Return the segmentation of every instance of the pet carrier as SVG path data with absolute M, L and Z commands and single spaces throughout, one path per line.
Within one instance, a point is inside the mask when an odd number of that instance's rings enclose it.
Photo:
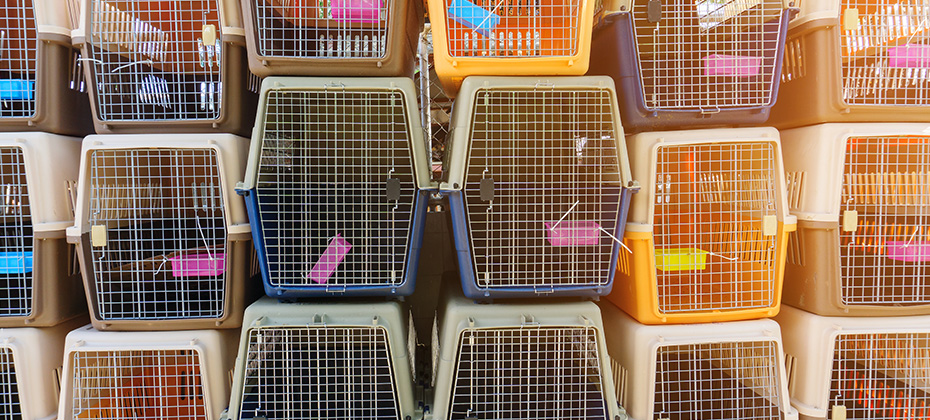
M 556 418 L 566 420 L 626 420 L 626 414 L 616 401 L 600 312 L 596 304 L 589 302 L 572 302 L 535 304 L 478 304 L 463 298 L 457 291 L 455 296 L 447 296 L 440 310 L 433 334 L 434 401 L 432 407 L 432 418 L 438 420 L 494 419 L 531 420 Z
M 301 419 L 332 420 L 352 419 L 393 420 L 417 418 L 412 375 L 415 338 L 409 313 L 400 303 L 384 301 L 344 303 L 283 304 L 267 297 L 251 305 L 246 311 L 228 416 L 224 420 L 260 419 L 275 420 L 297 420 Z
M 249 53 L 249 66 L 252 72 L 263 77 L 275 75 L 404 76 L 410 77 L 413 73 L 418 35 L 423 27 L 424 13 L 422 0 L 241 0 Z
M 930 415 L 930 398 L 927 386 L 930 381 L 930 317 L 920 316 L 885 318 L 863 317 L 822 317 L 787 305 L 776 319 L 783 329 L 788 376 L 788 386 L 793 405 L 800 413 L 802 420 L 880 419 L 885 420 L 923 419 Z
M 247 155 L 248 140 L 227 134 L 159 135 L 88 136 L 83 145 L 75 227 L 68 230 L 69 241 L 78 245 L 80 261 L 93 323 L 97 329 L 143 329 L 162 330 L 239 327 L 246 302 L 246 285 L 251 255 L 250 230 L 244 205 L 233 189 L 234 182 L 241 178 Z
M 66 242 L 65 229 L 73 223 L 72 190 L 77 178 L 80 148 L 80 139 L 36 132 L 32 133 L 0 133 L 0 327 L 33 326 L 51 326 L 86 312 L 80 276 L 75 268 L 73 248 Z
M 58 419 L 122 420 L 149 419 L 205 420 L 218 418 L 228 402 L 230 379 L 236 353 L 236 332 L 232 330 L 170 331 L 154 332 L 123 332 L 97 331 L 89 325 L 70 332 L 65 342 Z
M 618 400 L 628 410 L 631 420 L 663 419 L 672 420 L 720 419 L 798 420 L 798 413 L 790 406 L 779 325 L 771 320 L 757 320 L 697 325 L 642 325 L 608 302 L 601 305 L 613 378 Z
M 442 186 L 449 196 L 462 285 L 468 298 L 487 298 L 550 295 L 603 295 L 611 290 L 616 258 L 630 200 L 629 196 L 638 187 L 630 180 L 629 167 L 612 81 L 606 77 L 553 78 L 547 79 L 470 77 L 464 83 L 452 117 L 453 134 L 446 152 L 448 179 Z
M 926 75 L 930 68 L 930 33 L 925 29 L 930 13 L 927 2 L 920 0 L 800 0 L 801 14 L 791 22 L 788 33 L 779 100 L 770 120 L 781 128 L 795 127 L 825 122 L 930 121 L 930 83 Z
M 789 0 L 673 0 L 661 3 L 657 0 L 607 0 L 607 9 L 593 36 L 594 54 L 589 74 L 606 74 L 615 78 L 622 100 L 622 120 L 627 131 L 641 131 L 727 124 L 759 124 L 768 120 L 769 110 L 776 100 L 788 21 L 797 10 L 788 8 L 794 2 Z
M 511 0 L 428 0 L 429 12 L 433 32 L 436 71 L 448 95 L 454 96 L 465 77 L 472 75 L 516 76 L 527 75 L 583 75 L 588 69 L 591 47 L 591 34 L 596 6 L 600 0 L 554 0 L 543 2 Z
M 418 119 L 413 81 L 407 78 L 329 79 L 303 78 L 268 78 L 263 82 L 260 112 L 250 155 L 246 181 L 237 186 L 246 199 L 266 292 L 270 296 L 286 299 L 337 294 L 348 295 L 408 295 L 413 292 L 426 212 L 427 192 L 419 189 L 429 187 L 430 177 L 422 131 Z
M 930 133 L 930 125 L 917 123 L 893 124 L 827 124 L 782 131 L 785 150 L 785 166 L 789 181 L 789 209 L 800 218 L 798 233 L 789 243 L 785 277 L 785 303 L 825 316 L 892 316 L 930 314 Z
M 82 48 L 87 68 L 87 76 L 96 133 L 149 133 L 156 127 L 159 132 L 185 133 L 196 132 L 222 132 L 249 135 L 254 116 L 256 97 L 249 89 L 250 74 L 248 70 L 238 0 L 84 0 L 80 27 L 73 35 L 74 43 Z
M 635 178 L 645 181 L 643 192 L 634 197 L 624 240 L 627 247 L 619 253 L 617 288 L 608 298 L 644 324 L 718 322 L 774 316 L 779 309 L 788 232 L 795 230 L 796 221 L 787 211 L 784 174 L 778 132 L 770 127 L 642 133 L 628 138 Z

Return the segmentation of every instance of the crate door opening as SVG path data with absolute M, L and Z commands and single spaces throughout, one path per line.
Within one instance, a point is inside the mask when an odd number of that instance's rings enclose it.
M 217 153 L 212 149 L 153 148 L 149 149 L 100 149 L 91 151 L 87 159 L 90 184 L 88 223 L 91 227 L 82 242 L 84 246 L 85 281 L 93 303 L 95 321 L 109 321 L 187 319 L 224 319 L 233 308 L 226 308 L 231 280 L 243 274 L 244 252 L 242 242 L 228 241 L 225 218 L 226 206 Z
M 22 317 L 31 315 L 33 311 L 33 284 L 35 253 L 34 249 L 33 230 L 26 176 L 26 168 L 22 149 L 18 147 L 0 147 L 0 221 L 2 221 L 0 235 L 0 317 Z M 68 262 L 58 262 L 67 266 Z M 53 255 L 48 256 L 52 258 L 57 258 Z
M 37 40 L 37 28 L 35 11 L 31 0 L 7 1 L 0 9 L 0 26 L 3 32 L 0 36 L 0 80 L 0 118 L 29 118 L 35 115 L 36 109 L 37 55 L 39 47 Z M 56 88 L 65 89 L 62 85 Z

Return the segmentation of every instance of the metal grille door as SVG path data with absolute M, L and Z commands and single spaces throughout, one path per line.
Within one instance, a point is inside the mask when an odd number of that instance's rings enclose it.
M 354 92 L 335 88 L 329 91 L 269 91 L 267 100 L 257 189 L 265 254 L 270 270 L 270 282 L 274 287 L 303 286 L 339 287 L 350 286 L 398 286 L 403 282 L 416 193 L 409 130 L 420 128 L 410 126 L 403 93 L 390 91 Z
M 21 118 L 30 117 L 35 114 L 35 90 L 37 63 L 37 36 L 34 9 L 31 0 L 7 0 L 0 7 L 0 118 Z
M 776 207 L 775 144 L 766 142 L 745 142 L 662 146 L 658 147 L 654 197 L 654 235 L 656 272 L 660 313 L 758 308 L 772 306 L 775 295 L 776 238 L 779 226 L 776 217 Z
M 102 320 L 218 318 L 223 316 L 226 290 L 227 247 L 223 193 L 216 153 L 213 149 L 113 149 L 93 151 L 89 160 L 91 249 L 96 308 Z
M 395 386 L 391 352 L 385 328 L 376 327 L 336 328 L 332 327 L 269 327 L 250 330 L 240 418 L 266 418 L 270 420 L 338 420 L 346 419 L 399 420 L 400 416 Z
M 9 348 L 2 348 L 0 351 L 0 419 L 7 420 L 17 420 L 22 419 L 22 412 L 17 377 L 12 350 Z
M 782 419 L 782 401 L 778 354 L 776 343 L 771 341 L 754 342 L 728 342 L 662 346 L 657 349 L 653 418 L 673 420 L 732 419 L 737 420 Z
M 393 9 L 393 0 L 253 0 L 253 7 L 256 23 L 259 55 L 269 57 L 335 58 L 383 58 L 386 52 L 389 16 Z
M 215 120 L 220 117 L 223 90 L 222 81 L 223 45 L 217 0 L 91 0 L 87 7 L 92 7 L 92 27 L 87 50 L 91 69 L 98 116 L 102 121 L 128 121 Z
M 619 164 L 610 94 L 606 91 L 564 91 L 541 89 L 524 91 L 478 91 L 471 130 L 471 145 L 464 188 L 470 237 L 478 286 L 487 288 L 530 287 L 543 289 L 555 286 L 605 286 L 611 277 L 610 266 L 616 246 L 610 236 L 616 233 L 620 196 Z
M 886 334 L 843 334 L 836 337 L 828 405 L 832 407 L 845 406 L 847 419 L 894 420 L 916 418 L 926 418 L 930 413 L 930 399 L 926 386 L 930 381 L 930 368 L 927 363 L 930 358 L 930 335 L 923 333 L 890 333 Z M 830 420 L 837 409 L 828 410 Z
M 577 54 L 580 22 L 579 16 L 582 0 L 548 0 L 535 2 L 516 0 L 478 0 L 474 2 L 463 0 L 445 0 L 447 36 L 450 56 L 457 57 L 523 58 L 573 56 Z
M 596 329 L 583 327 L 548 328 L 516 328 L 465 330 L 460 337 L 458 356 L 456 363 L 449 420 L 481 419 L 492 420 L 529 420 L 557 418 L 564 420 L 583 420 L 606 419 L 608 414 L 603 392 L 602 378 Z
M 1 147 L 0 152 L 0 224 L 0 288 L 0 316 L 27 316 L 32 313 L 33 275 L 34 268 L 33 235 L 25 168 L 22 149 L 15 147 Z
M 675 0 L 660 3 L 653 0 L 635 0 L 633 4 L 633 25 L 645 107 L 652 110 L 698 110 L 712 112 L 719 109 L 764 106 L 773 102 L 773 90 L 779 50 L 785 44 L 781 37 L 781 24 L 784 9 L 782 0 Z
M 840 10 L 840 33 L 842 54 L 843 100 L 850 105 L 882 105 L 915 106 L 930 105 L 930 82 L 927 78 L 927 73 L 930 69 L 930 35 L 925 28 L 930 17 L 930 0 L 842 0 Z
M 906 305 L 930 303 L 930 172 L 930 137 L 914 136 L 910 137 L 854 137 L 847 141 L 840 215 L 840 254 L 843 303 L 850 305 Z
M 123 351 L 73 352 L 72 415 L 72 419 L 119 420 L 151 419 L 170 420 L 207 420 L 199 356 L 194 350 L 121 350 Z

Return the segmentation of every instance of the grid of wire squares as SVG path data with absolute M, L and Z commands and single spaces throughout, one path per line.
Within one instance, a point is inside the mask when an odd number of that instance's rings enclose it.
M 336 87 L 325 91 L 278 90 L 269 92 L 266 107 L 257 190 L 266 258 L 270 269 L 270 284 L 277 287 L 297 286 L 400 285 L 404 280 L 416 192 L 409 132 L 411 128 L 404 103 L 411 99 L 396 91 L 352 91 Z M 352 248 L 328 279 L 322 282 L 309 276 L 315 265 L 337 236 Z
M 88 7 L 92 7 L 92 28 L 87 50 L 91 69 L 98 116 L 102 121 L 170 120 L 216 120 L 220 117 L 223 89 L 222 83 L 223 47 L 217 0 L 91 0 Z
M 36 111 L 35 90 L 37 63 L 37 35 L 34 9 L 31 0 L 10 0 L 0 5 L 0 118 L 21 118 L 33 116 Z
M 449 420 L 482 419 L 542 419 L 553 418 L 553 413 L 558 413 L 558 419 L 581 420 L 607 419 L 608 414 L 601 381 L 602 375 L 597 340 L 597 330 L 589 327 L 468 329 L 461 332 L 455 372 Z
M 250 330 L 240 417 L 299 420 L 340 420 L 348 418 L 360 418 L 378 420 L 400 420 L 399 405 L 396 395 L 391 350 L 384 327 L 308 327 L 273 327 L 255 328 Z
M 663 145 L 658 148 L 655 185 L 654 232 L 659 309 L 663 313 L 757 308 L 772 306 L 776 291 L 775 282 L 776 235 L 766 236 L 763 231 L 764 218 L 776 216 L 775 144 L 767 142 L 736 142 L 684 145 Z
M 472 2 L 457 0 L 445 0 L 447 33 L 450 57 L 486 57 L 511 58 L 575 56 L 578 49 L 579 16 L 582 0 L 550 0 L 542 1 L 500 0 L 479 0 Z
M 92 231 L 92 266 L 96 292 L 94 297 L 99 315 L 103 320 L 217 318 L 223 316 L 226 290 L 226 231 L 223 193 L 216 153 L 211 149 L 107 149 L 92 151 L 89 162 L 91 180 L 89 221 Z
M 842 299 L 845 304 L 890 305 L 930 304 L 930 137 L 922 136 L 904 137 L 851 137 L 847 142 L 840 213 L 841 219 L 850 211 L 856 211 L 858 220 L 856 229 L 848 232 L 840 229 L 840 254 L 842 285 Z
M 419 98 L 420 119 L 422 124 L 430 155 L 432 176 L 434 180 L 442 180 L 442 164 L 446 150 L 447 141 L 450 137 L 451 129 L 451 117 L 452 101 L 445 92 L 435 72 L 433 57 L 433 42 L 431 29 L 427 28 L 420 35 L 418 47 L 417 62 L 417 90 Z
M 387 49 L 388 14 L 392 9 L 392 0 L 253 0 L 253 7 L 256 23 L 259 55 L 273 57 L 332 58 L 383 58 Z
M 193 350 L 121 350 L 117 351 L 96 351 L 74 352 L 72 356 L 73 380 L 72 419 L 99 419 L 126 420 L 142 418 L 172 420 L 206 420 L 206 412 L 199 354 Z
M 845 406 L 847 418 L 882 420 L 892 420 L 906 418 L 924 418 L 930 414 L 930 398 L 926 386 L 930 381 L 930 369 L 926 362 L 930 357 L 930 333 L 871 333 L 867 334 L 840 334 L 836 339 L 832 367 L 832 377 L 828 402 L 830 406 Z
M 605 285 L 610 279 L 610 265 L 615 245 L 601 230 L 614 234 L 619 212 L 620 188 L 617 142 L 609 92 L 593 90 L 552 90 L 541 88 L 533 90 L 481 90 L 477 93 L 471 131 L 471 145 L 464 188 L 473 258 L 479 286 L 492 288 L 588 285 L 592 286 Z M 555 247 L 552 237 L 559 229 L 593 229 L 594 241 L 573 241 Z
M 930 105 L 930 82 L 927 75 L 930 70 L 930 33 L 925 29 L 930 18 L 930 3 L 923 0 L 842 0 L 839 14 L 841 21 L 858 20 L 858 25 L 850 26 L 842 25 L 840 33 L 842 54 L 843 98 L 847 104 L 860 105 L 888 105 L 909 106 Z
M 782 0 L 675 0 L 662 3 L 660 13 L 651 12 L 653 1 L 637 0 L 633 2 L 633 22 L 644 104 L 649 109 L 710 111 L 728 108 L 765 106 L 773 102 L 774 85 L 781 34 L 781 23 L 784 9 Z
M 28 193 L 22 148 L 14 147 L 1 147 L 0 152 L 0 225 L 0 279 L 0 316 L 29 316 L 32 312 L 33 274 L 33 236 Z
M 22 411 L 20 399 L 18 382 L 12 349 L 8 348 L 0 348 L 0 418 L 5 419 L 22 419 Z
M 753 341 L 749 342 L 724 342 L 660 346 L 657 351 L 654 410 L 655 418 L 672 420 L 729 419 L 739 420 L 762 419 L 778 420 L 782 418 L 779 367 L 779 360 L 776 343 L 772 341 Z

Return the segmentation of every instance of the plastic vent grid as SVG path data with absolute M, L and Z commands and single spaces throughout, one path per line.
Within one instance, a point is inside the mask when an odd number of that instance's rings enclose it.
M 923 333 L 884 333 L 880 334 L 841 334 L 836 338 L 829 398 L 829 406 L 845 406 L 847 418 L 857 419 L 890 420 L 912 418 L 926 418 L 930 413 L 930 397 L 925 384 L 930 383 L 930 370 L 926 362 L 930 357 L 930 335 Z
M 595 329 L 582 327 L 546 328 L 512 328 L 464 330 L 460 338 L 449 419 L 540 419 L 553 418 L 553 413 L 558 413 L 558 419 L 606 419 L 608 415 L 605 401 L 602 392 L 600 359 Z
M 930 6 L 923 0 L 843 0 L 840 8 L 842 51 L 843 99 L 849 105 L 887 105 L 910 106 L 930 105 L 930 84 L 927 80 L 927 73 L 930 67 L 930 35 L 926 28 L 930 15 Z
M 255 14 L 259 55 L 270 57 L 334 58 L 383 58 L 386 52 L 389 12 L 393 9 L 393 0 L 252 0 Z
M 127 319 L 170 319 L 217 318 L 223 316 L 226 288 L 227 246 L 223 195 L 216 153 L 213 149 L 105 149 L 92 151 L 90 158 L 90 213 L 93 277 L 97 310 L 102 320 Z
M 143 119 L 159 121 L 182 120 L 215 120 L 219 118 L 223 91 L 221 76 L 223 45 L 221 39 L 218 6 L 215 0 L 92 0 L 88 7 L 92 7 L 92 37 L 88 41 L 88 61 L 92 70 L 91 83 L 95 83 L 97 114 L 101 121 L 134 121 Z
M 616 246 L 603 232 L 616 235 L 620 196 L 619 167 L 610 92 L 594 90 L 550 90 L 542 88 L 524 91 L 479 90 L 476 97 L 471 134 L 471 145 L 464 188 L 469 230 L 478 285 L 489 288 L 605 285 L 609 283 L 611 262 Z M 590 238 L 570 238 L 564 242 L 553 238 L 563 232 L 570 236 L 584 230 Z
M 336 88 L 328 91 L 268 91 L 257 190 L 265 252 L 270 271 L 270 283 L 275 287 L 298 286 L 399 285 L 403 282 L 416 193 L 408 122 L 404 104 L 407 99 L 401 92 L 389 91 L 356 92 Z M 327 252 L 332 250 L 334 241 L 345 241 L 352 249 L 327 277 L 313 274 L 320 270 L 316 263 Z
M 26 171 L 22 149 L 15 147 L 0 147 L 0 222 L 2 226 L 0 232 L 0 316 L 26 316 L 32 314 L 33 272 L 33 236 L 26 176 Z
M 395 388 L 391 352 L 385 329 L 380 327 L 267 327 L 250 329 L 240 418 L 257 418 L 297 420 L 340 420 L 348 418 L 360 418 L 382 420 L 399 420 L 400 416 Z
M 776 206 L 775 144 L 766 142 L 704 144 L 659 146 L 657 153 L 657 172 L 655 181 L 654 230 L 659 307 L 660 312 L 667 313 L 771 307 L 775 296 L 775 282 L 776 228 L 766 236 L 765 220 L 775 224 Z
M 13 354 L 11 348 L 0 348 L 0 419 L 6 419 L 13 420 L 22 418 L 22 411 L 18 383 Z
M 21 118 L 33 116 L 36 112 L 35 93 L 37 58 L 37 34 L 34 7 L 31 0 L 9 0 L 0 5 L 0 118 Z
M 657 350 L 655 388 L 654 415 L 660 419 L 680 420 L 717 419 L 765 419 L 778 420 L 782 418 L 780 397 L 779 360 L 776 343 L 771 341 L 725 342 L 662 346 Z
M 655 0 L 635 0 L 633 4 L 633 22 L 644 101 L 647 109 L 682 110 L 712 110 L 726 108 L 754 107 L 772 104 L 777 65 L 781 40 L 781 23 L 784 8 L 781 0 L 677 0 L 662 2 L 658 15 L 653 12 Z
M 73 352 L 73 386 L 72 419 L 129 420 L 142 418 L 172 420 L 207 420 L 200 366 L 199 356 L 194 350 L 121 350 L 123 351 Z
M 847 142 L 840 215 L 840 253 L 843 303 L 850 305 L 901 305 L 930 303 L 930 137 L 912 136 L 908 137 L 852 137 Z M 850 232 L 845 229 L 845 216 L 854 211 L 857 215 L 855 229 Z
M 579 16 L 582 0 L 550 0 L 542 1 L 500 0 L 477 0 L 473 3 L 467 0 L 445 0 L 447 37 L 450 57 L 489 57 L 512 58 L 574 56 L 578 50 Z

